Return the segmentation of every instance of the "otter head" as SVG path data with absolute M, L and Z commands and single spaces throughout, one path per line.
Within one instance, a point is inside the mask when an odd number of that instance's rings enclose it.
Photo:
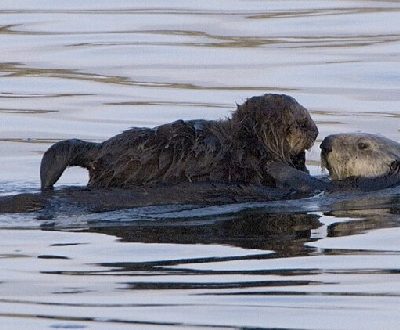
M 240 133 L 238 137 L 253 141 L 254 148 L 263 150 L 267 152 L 270 159 L 282 161 L 288 164 L 292 165 L 298 169 L 306 171 L 305 162 L 305 150 L 311 148 L 318 134 L 318 130 L 308 111 L 293 98 L 286 95 L 272 94 L 264 94 L 266 95 L 251 98 L 238 107 L 237 111 L 232 115 L 232 123 Z
M 337 134 L 326 137 L 321 144 L 321 156 L 322 166 L 328 170 L 332 180 L 343 180 L 347 178 L 360 178 L 358 177 L 371 178 L 378 177 L 387 175 L 398 169 L 400 162 L 400 145 L 394 141 L 377 135 L 369 134 L 356 133 L 354 134 Z

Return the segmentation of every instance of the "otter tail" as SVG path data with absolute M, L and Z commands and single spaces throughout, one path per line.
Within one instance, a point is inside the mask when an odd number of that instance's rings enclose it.
M 91 168 L 91 164 L 96 157 L 100 144 L 88 142 L 77 139 L 71 139 L 58 142 L 51 146 L 44 154 L 41 163 L 40 170 L 41 188 L 42 190 L 52 188 L 53 186 L 61 176 L 65 169 L 69 166 L 80 166 L 89 169 Z

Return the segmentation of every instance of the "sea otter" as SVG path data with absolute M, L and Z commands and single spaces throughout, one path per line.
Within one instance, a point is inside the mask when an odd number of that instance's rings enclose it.
M 337 134 L 326 137 L 321 144 L 321 160 L 322 166 L 328 170 L 332 180 L 342 180 L 351 177 L 361 177 L 370 178 L 384 176 L 388 175 L 399 168 L 400 162 L 400 144 L 387 138 L 377 135 L 362 133 L 356 133 L 352 134 Z
M 337 183 L 340 187 L 351 184 L 365 190 L 375 190 L 395 185 L 400 183 L 400 144 L 382 136 L 364 133 L 355 133 L 351 134 L 336 134 L 328 136 L 324 139 L 321 145 L 321 165 L 328 170 L 332 181 Z
M 101 187 L 94 189 L 66 188 L 55 191 L 45 190 L 39 194 L 26 194 L 0 197 L 0 213 L 40 211 L 39 219 L 55 218 L 60 213 L 77 213 L 100 212 L 134 207 L 177 204 L 182 205 L 212 205 L 248 202 L 265 202 L 315 196 L 317 192 L 324 191 L 317 199 L 310 199 L 313 210 L 319 203 L 323 210 L 329 209 L 330 205 L 336 209 L 341 207 L 338 202 L 352 203 L 361 199 L 360 191 L 372 191 L 392 187 L 400 184 L 400 144 L 380 136 L 359 133 L 355 134 L 339 134 L 328 136 L 321 144 L 321 154 L 322 162 L 329 171 L 332 178 L 311 176 L 303 170 L 296 169 L 293 165 L 279 161 L 267 162 L 266 171 L 275 183 L 274 188 L 257 184 L 199 182 L 192 183 L 188 181 L 167 185 L 139 185 L 131 186 L 127 189 L 110 189 Z M 374 200 L 375 193 L 368 193 L 369 199 L 364 203 L 382 205 L 382 198 Z M 306 200 L 300 200 L 297 205 L 295 200 L 289 206 L 289 211 L 293 212 L 302 207 Z M 398 186 L 393 192 L 387 191 L 389 203 L 391 194 L 398 195 Z M 386 196 L 383 192 L 379 196 Z M 89 147 L 88 152 L 93 151 Z
M 281 187 L 288 188 L 299 191 L 308 191 L 325 190 L 329 191 L 360 190 L 368 191 L 377 190 L 400 184 L 400 144 L 382 136 L 364 133 L 354 133 L 352 134 L 336 134 L 328 136 L 323 140 L 320 146 L 321 150 L 321 165 L 329 171 L 330 180 L 316 178 L 279 162 L 271 162 L 268 166 L 268 172 Z
M 89 170 L 89 187 L 104 188 L 128 188 L 161 184 L 175 184 L 188 182 L 243 183 L 273 187 L 277 184 L 268 171 L 270 161 L 276 161 L 307 174 L 305 163 L 305 150 L 312 146 L 318 134 L 318 130 L 308 111 L 293 98 L 287 95 L 267 94 L 248 99 L 243 104 L 238 106 L 230 119 L 215 121 L 204 120 L 178 121 L 153 128 L 132 128 L 102 143 L 93 143 L 75 139 L 58 142 L 49 148 L 44 155 L 41 164 L 40 173 L 42 190 L 51 188 L 68 166 L 81 166 Z

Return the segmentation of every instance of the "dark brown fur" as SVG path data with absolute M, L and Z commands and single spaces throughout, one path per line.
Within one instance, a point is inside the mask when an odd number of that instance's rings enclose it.
M 251 183 L 274 186 L 276 181 L 268 174 L 267 166 L 270 161 L 279 161 L 306 172 L 305 161 L 305 150 L 311 147 L 318 133 L 317 128 L 306 109 L 289 96 L 272 94 L 267 94 L 262 96 L 250 98 L 234 112 L 231 119 L 216 121 L 199 120 L 187 121 L 180 120 L 153 128 L 132 128 L 100 144 L 96 144 L 78 140 L 62 141 L 52 146 L 44 155 L 41 166 L 41 174 L 42 188 L 52 187 L 67 166 L 79 165 L 88 169 L 90 178 L 88 186 L 101 187 L 121 187 L 125 188 L 140 185 L 187 182 L 230 182 Z

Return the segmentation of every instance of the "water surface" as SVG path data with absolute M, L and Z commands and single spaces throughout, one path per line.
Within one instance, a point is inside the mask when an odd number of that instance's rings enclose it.
M 41 155 L 53 142 L 73 137 L 95 141 L 101 141 L 132 126 L 153 126 L 181 118 L 223 119 L 248 97 L 268 92 L 291 94 L 309 110 L 320 131 L 317 143 L 306 156 L 312 173 L 320 174 L 318 144 L 326 135 L 337 132 L 369 132 L 382 134 L 399 142 L 400 115 L 400 4 L 396 1 L 300 1 L 223 0 L 213 3 L 193 1 L 47 1 L 2 0 L 0 4 L 0 155 L 1 159 L 0 194 L 34 192 L 39 188 L 38 171 Z M 0 220 L 0 323 L 3 328 L 36 329 L 111 329 L 209 328 L 213 329 L 264 328 L 293 329 L 397 329 L 400 319 L 399 238 L 399 192 L 392 190 L 382 202 L 365 198 L 358 203 L 328 210 L 311 200 L 295 203 L 282 203 L 262 208 L 227 206 L 221 210 L 133 210 L 110 214 L 95 214 L 86 219 L 72 214 L 49 222 L 37 220 L 35 215 L 1 215 Z M 82 170 L 69 170 L 58 185 L 86 185 L 87 174 Z

